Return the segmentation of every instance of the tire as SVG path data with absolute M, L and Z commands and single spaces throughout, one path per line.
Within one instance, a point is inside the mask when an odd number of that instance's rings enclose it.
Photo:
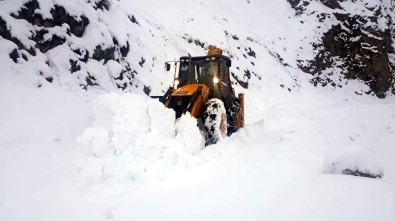
M 227 135 L 229 136 L 234 133 L 238 130 L 238 127 L 237 122 L 239 117 L 242 117 L 242 109 L 240 103 L 237 101 L 233 101 L 229 108 L 228 107 L 227 117 L 228 115 L 227 122 L 228 126 L 227 131 Z
M 205 130 L 205 136 L 206 146 L 211 144 L 215 144 L 219 139 L 224 137 L 227 133 L 227 120 L 225 107 L 223 102 L 218 99 L 214 98 L 207 101 L 204 106 L 202 116 L 203 125 Z

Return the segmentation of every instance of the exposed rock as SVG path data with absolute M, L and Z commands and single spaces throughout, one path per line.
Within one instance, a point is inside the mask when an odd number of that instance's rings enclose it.
M 305 0 L 304 1 L 300 0 L 287 0 L 290 4 L 292 8 L 296 10 L 298 13 L 299 14 L 304 11 L 305 11 L 306 7 L 310 4 L 310 2 Z M 342 9 L 341 5 L 338 2 L 343 0 L 320 0 L 320 2 L 324 4 L 326 6 L 332 9 Z
M 82 14 L 78 20 L 68 14 L 63 7 L 59 6 L 55 6 L 55 8 L 51 10 L 51 13 L 54 19 L 49 21 L 51 25 L 56 26 L 60 26 L 65 23 L 69 25 L 72 33 L 76 36 L 81 38 L 83 34 L 87 25 L 89 24 L 89 20 L 83 15 Z
M 300 67 L 306 72 L 317 75 L 317 79 L 315 84 L 322 81 L 325 85 L 331 82 L 326 82 L 319 79 L 321 72 L 327 69 L 335 67 L 340 68 L 347 79 L 359 79 L 365 81 L 376 95 L 381 98 L 385 97 L 386 92 L 393 86 L 394 74 L 394 64 L 390 64 L 389 54 L 394 53 L 391 43 L 392 42 L 389 28 L 383 32 L 379 30 L 369 29 L 363 26 L 368 21 L 364 18 L 360 16 L 350 16 L 346 14 L 336 14 L 336 16 L 343 24 L 333 26 L 323 37 L 322 44 L 313 46 L 319 51 L 314 60 L 310 62 L 307 67 Z
M 22 53 L 21 55 L 24 60 L 27 61 L 28 61 L 28 59 L 26 55 Z
M 247 81 L 243 81 L 238 78 L 235 73 L 231 72 L 232 77 L 238 82 L 236 83 L 239 83 L 242 87 L 247 89 L 248 87 L 248 79 Z
M 11 35 L 10 31 L 8 30 L 6 22 L 0 17 L 0 36 L 7 40 L 11 41 L 17 45 L 18 47 L 18 49 L 23 50 L 21 49 L 28 51 L 32 56 L 36 55 L 34 48 L 30 48 L 28 49 L 23 45 L 21 41 Z
M 126 57 L 128 54 L 130 50 L 130 46 L 128 41 L 125 43 L 127 44 L 121 47 L 120 48 L 120 52 L 123 57 Z
M 144 86 L 143 90 L 146 95 L 149 95 L 151 91 L 151 87 L 147 86 L 144 85 Z
M 73 73 L 81 70 L 81 66 L 78 64 L 78 60 L 71 60 L 70 58 L 69 62 L 71 67 L 70 68 L 70 72 Z
M 142 68 L 146 60 L 142 57 L 141 56 L 141 62 L 140 60 L 139 64 Z
M 32 0 L 24 4 L 24 6 L 16 13 L 12 13 L 11 16 L 16 19 L 25 20 L 31 24 L 40 28 L 33 32 L 33 36 L 29 38 L 36 43 L 35 47 L 44 53 L 56 47 L 65 43 L 66 39 L 62 36 L 54 35 L 48 40 L 44 40 L 44 35 L 49 32 L 44 28 L 51 28 L 57 26 L 61 26 L 66 23 L 71 29 L 67 31 L 80 38 L 83 34 L 87 25 L 89 24 L 89 20 L 83 15 L 78 18 L 69 15 L 66 11 L 62 6 L 55 6 L 50 12 L 52 16 L 52 19 L 43 19 L 41 15 L 34 12 L 38 9 L 40 9 L 39 3 L 35 0 Z M 24 45 L 16 37 L 12 37 L 8 29 L 4 20 L 0 18 L 0 35 L 4 38 L 13 42 L 17 45 L 19 50 L 23 49 L 28 51 L 31 55 L 35 56 L 35 50 L 32 48 L 26 49 Z
M 249 50 L 246 49 L 248 55 L 252 57 L 256 58 L 256 53 L 250 48 L 247 49 Z
M 375 7 L 369 7 L 365 4 L 366 12 L 371 12 L 369 16 L 362 16 L 356 13 L 352 14 L 348 13 L 344 8 L 341 12 L 337 12 L 330 15 L 326 13 L 316 13 L 320 22 L 326 22 L 327 19 L 332 19 L 337 22 L 323 36 L 321 42 L 312 44 L 316 54 L 314 60 L 308 61 L 298 61 L 300 67 L 303 71 L 315 75 L 311 82 L 315 85 L 319 84 L 323 86 L 330 85 L 334 87 L 341 87 L 341 85 L 335 83 L 331 77 L 335 71 L 339 72 L 347 79 L 358 79 L 364 81 L 379 98 L 385 98 L 387 91 L 394 90 L 395 72 L 395 59 L 390 59 L 395 56 L 395 51 L 392 44 L 395 36 L 392 30 L 393 26 L 390 14 L 384 13 L 382 6 L 378 2 Z M 341 4 L 342 0 L 320 0 L 323 4 L 332 9 L 342 9 Z M 385 18 L 387 21 L 387 28 L 383 28 L 379 20 Z M 300 1 L 289 1 L 291 5 L 296 7 L 301 5 Z M 354 4 L 362 4 L 362 1 Z
M 45 79 L 50 83 L 54 82 L 53 81 L 53 77 L 46 77 Z
M 80 87 L 85 90 L 88 90 L 88 88 L 94 86 L 98 86 L 98 84 L 96 82 L 96 78 L 93 76 L 88 72 L 86 78 L 85 77 L 86 84 L 81 84 Z
M 129 65 L 127 65 L 122 71 L 118 77 L 114 78 L 115 81 L 118 88 L 124 90 L 125 90 L 130 86 L 132 86 L 132 82 L 133 82 L 135 77 L 137 74 L 137 72 L 136 71 L 131 69 Z
M 105 48 L 103 49 L 101 45 L 97 45 L 99 46 L 96 46 L 94 53 L 92 57 L 92 59 L 99 60 L 97 61 L 104 60 L 104 64 L 105 63 L 109 60 L 114 60 L 114 57 L 115 47 L 111 47 Z
M 41 42 L 37 42 L 36 47 L 37 48 L 42 52 L 44 53 L 56 47 L 65 43 L 66 41 L 66 39 L 62 37 L 56 36 L 58 35 L 53 35 L 52 38 L 47 41 Z
M 130 16 L 129 15 L 129 20 L 133 23 L 138 24 L 136 25 L 140 25 L 138 21 L 137 20 L 134 15 Z
M 110 7 L 110 4 L 108 0 L 100 0 L 97 2 L 95 2 L 95 7 L 94 7 L 97 11 L 97 9 L 106 10 L 108 11 Z
M 18 14 L 16 14 L 12 13 L 11 16 L 17 19 L 24 19 L 36 25 L 44 23 L 41 15 L 33 13 L 37 9 L 39 9 L 39 2 L 38 4 L 37 0 L 32 0 L 28 2 L 24 4 L 24 5 L 18 12 Z
M 88 61 L 89 57 L 89 53 L 88 51 L 79 49 L 76 49 L 72 51 L 77 55 L 78 55 L 80 61 L 84 62 L 85 64 Z
M 205 47 L 207 44 L 203 42 L 202 43 L 199 39 L 195 39 L 188 35 L 188 34 L 184 34 L 186 35 L 182 38 L 186 40 L 187 40 L 188 43 L 193 43 L 197 46 L 200 46 L 201 48 L 205 48 Z
M 12 35 L 9 29 L 14 28 L 7 24 L 6 19 L 0 17 L 0 36 L 5 39 L 11 41 L 16 44 L 16 49 L 9 54 L 10 58 L 16 63 L 21 60 L 21 56 L 26 62 L 28 59 L 26 51 L 32 56 L 36 56 L 36 52 L 48 56 L 47 52 L 61 45 L 69 48 L 75 54 L 68 58 L 68 69 L 71 73 L 80 72 L 73 76 L 81 82 L 80 87 L 86 90 L 90 87 L 101 86 L 102 82 L 89 72 L 85 65 L 92 59 L 106 63 L 110 60 L 115 60 L 121 65 L 122 69 L 121 75 L 116 77 L 111 76 L 114 80 L 117 87 L 128 91 L 132 86 L 135 87 L 139 84 L 138 79 L 135 79 L 136 71 L 132 70 L 130 63 L 125 57 L 129 54 L 131 46 L 129 41 L 124 42 L 120 42 L 116 39 L 115 34 L 110 33 L 113 42 L 108 42 L 108 38 L 104 37 L 102 41 L 92 50 L 78 44 L 73 44 L 72 40 L 76 37 L 80 38 L 86 33 L 86 27 L 90 24 L 89 20 L 84 13 L 77 15 L 66 10 L 69 8 L 60 3 L 54 5 L 49 11 L 43 12 L 50 17 L 43 17 L 40 5 L 41 1 L 35 0 L 27 0 L 22 7 L 10 14 L 12 18 L 24 23 L 29 23 L 28 27 L 31 34 L 28 38 L 32 41 L 28 43 L 34 47 L 28 48 L 22 40 Z M 107 13 L 111 8 L 111 1 L 107 0 L 93 0 L 80 4 L 85 4 L 102 13 Z M 44 73 L 40 71 L 39 75 L 49 82 L 53 82 L 54 78 L 52 73 Z M 140 25 L 135 16 L 131 15 L 129 18 L 131 22 Z M 45 62 L 48 66 L 52 67 L 52 61 L 56 66 L 56 62 L 48 58 Z M 143 57 L 139 62 L 140 66 L 144 66 L 145 60 Z M 151 89 L 146 87 L 144 92 L 149 93 Z
M 307 1 L 295 0 L 287 0 L 290 4 L 292 8 L 296 11 L 296 15 L 300 15 L 301 14 L 305 11 L 306 7 L 307 6 L 311 3 Z
M 340 5 L 338 1 L 338 0 L 320 0 L 324 5 L 332 9 L 343 9 Z M 341 1 L 343 0 L 340 0 Z
M 294 8 L 302 1 L 300 0 L 287 0 L 291 5 L 292 8 Z
M 14 61 L 12 62 L 17 63 L 17 58 L 18 60 L 19 56 L 17 49 L 14 49 L 9 55 L 9 57 Z
M 343 174 L 348 175 L 358 176 L 362 177 L 373 178 L 382 178 L 383 176 L 382 172 L 377 174 L 372 172 L 368 170 L 350 169 L 344 169 L 342 172 Z
M 24 4 L 24 7 L 19 10 L 17 14 L 11 14 L 14 18 L 19 19 L 23 19 L 36 26 L 41 27 L 46 27 L 46 28 L 50 27 L 61 26 L 64 24 L 68 24 L 70 28 L 71 33 L 80 38 L 83 34 L 87 25 L 89 24 L 89 20 L 82 14 L 79 18 L 75 18 L 69 15 L 64 8 L 64 7 L 56 5 L 50 12 L 52 16 L 52 19 L 43 19 L 40 14 L 35 13 L 35 10 L 40 8 L 38 3 L 36 0 L 32 0 Z
M 245 75 L 244 76 L 248 79 L 252 78 L 251 77 L 251 72 L 247 69 L 243 71 L 245 72 Z

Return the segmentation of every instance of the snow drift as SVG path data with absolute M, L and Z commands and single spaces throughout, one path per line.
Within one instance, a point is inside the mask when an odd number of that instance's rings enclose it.
M 140 183 L 147 176 L 156 176 L 160 177 L 170 169 L 171 165 L 177 165 L 190 158 L 204 147 L 204 139 L 197 126 L 196 119 L 187 114 L 175 121 L 175 114 L 172 110 L 165 108 L 163 104 L 148 97 L 133 94 L 111 93 L 98 97 L 93 103 L 93 109 L 95 115 L 93 125 L 85 130 L 78 139 L 78 143 L 85 149 L 86 157 L 79 161 L 82 183 L 92 184 L 103 181 L 107 182 Z

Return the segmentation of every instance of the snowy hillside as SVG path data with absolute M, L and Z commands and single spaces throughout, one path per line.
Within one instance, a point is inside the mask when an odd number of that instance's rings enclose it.
M 309 81 L 313 84 L 340 88 L 348 84 L 348 79 L 360 79 L 370 86 L 370 90 L 356 90 L 357 94 L 374 92 L 378 97 L 383 97 L 393 88 L 394 80 L 395 34 L 393 25 L 395 5 L 389 0 L 375 1 L 364 0 L 354 1 L 244 1 L 236 1 L 226 4 L 222 2 L 214 4 L 204 1 L 193 1 L 188 3 L 193 10 L 175 8 L 172 6 L 186 3 L 175 1 L 166 5 L 151 1 L 140 2 L 99 0 L 70 2 L 37 0 L 25 1 L 11 1 L 1 1 L 0 22 L 0 32 L 3 39 L 9 41 L 2 41 L 2 67 L 9 71 L 20 72 L 36 78 L 35 83 L 38 87 L 49 82 L 73 88 L 108 90 L 118 88 L 128 91 L 143 91 L 148 94 L 157 89 L 164 91 L 171 80 L 169 75 L 163 77 L 163 63 L 189 53 L 193 54 L 203 54 L 210 43 L 223 48 L 239 64 L 233 67 L 233 76 L 242 87 L 248 87 L 250 79 L 261 79 L 269 73 L 268 66 L 279 65 L 291 72 L 290 76 L 281 76 L 279 82 L 284 89 L 292 90 L 298 87 L 299 68 L 313 75 Z
M 369 220 L 392 221 L 395 217 L 395 97 L 390 95 L 394 84 L 394 5 L 388 0 L 332 1 L 240 0 L 220 1 L 198 0 L 182 1 L 92 0 L 88 1 L 32 0 L 0 0 L 0 220 L 319 220 Z M 176 122 L 174 112 L 146 95 L 161 95 L 172 83 L 174 70 L 164 71 L 164 62 L 176 59 L 182 55 L 204 55 L 209 44 L 223 48 L 226 55 L 232 58 L 232 79 L 237 92 L 244 92 L 246 99 L 246 128 L 206 148 L 195 119 L 186 114 Z M 341 54 L 345 50 L 351 54 Z

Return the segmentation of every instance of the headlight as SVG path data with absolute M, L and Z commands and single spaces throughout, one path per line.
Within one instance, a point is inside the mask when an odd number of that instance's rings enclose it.
M 220 82 L 219 78 L 215 77 L 213 79 L 213 83 L 216 84 Z

